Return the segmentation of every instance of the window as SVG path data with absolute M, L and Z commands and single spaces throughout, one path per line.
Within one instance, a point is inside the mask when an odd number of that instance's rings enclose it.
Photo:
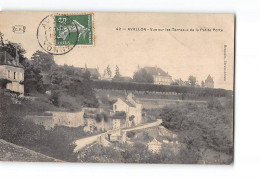
M 16 79 L 16 72 L 14 72 L 14 79 Z
M 114 105 L 114 109 L 117 110 L 117 105 Z
M 10 70 L 8 70 L 8 78 L 10 78 Z

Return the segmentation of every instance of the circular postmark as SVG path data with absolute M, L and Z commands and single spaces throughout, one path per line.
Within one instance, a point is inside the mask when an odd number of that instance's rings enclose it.
M 47 16 L 40 22 L 40 23 L 37 29 L 37 38 L 38 42 L 42 49 L 48 53 L 55 55 L 62 55 L 67 53 L 71 51 L 77 44 L 79 37 L 79 33 L 77 25 L 74 22 L 70 17 L 66 15 L 58 14 L 56 15 L 52 14 Z

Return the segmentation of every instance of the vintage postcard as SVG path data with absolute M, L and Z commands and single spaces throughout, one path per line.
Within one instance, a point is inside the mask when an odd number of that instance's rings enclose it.
M 63 162 L 120 163 L 196 164 L 232 164 L 234 149 L 233 133 L 234 55 L 234 14 L 125 13 L 87 12 L 48 12 L 2 11 L 0 15 L 0 140 L 0 161 Z

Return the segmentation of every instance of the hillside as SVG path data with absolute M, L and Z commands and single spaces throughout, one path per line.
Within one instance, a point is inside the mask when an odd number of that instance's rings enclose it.
M 20 146 L 7 142 L 1 139 L 0 140 L 0 161 L 11 161 L 30 162 L 62 162 L 61 160 L 55 159 L 50 157 L 36 152 Z

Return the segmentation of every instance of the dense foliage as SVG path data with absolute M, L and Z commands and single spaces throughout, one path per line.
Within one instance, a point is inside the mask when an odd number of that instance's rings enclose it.
M 171 148 L 165 147 L 158 153 L 153 153 L 148 150 L 147 145 L 141 142 L 136 142 L 132 145 L 124 144 L 113 144 L 113 147 L 105 147 L 97 144 L 88 148 L 84 151 L 82 151 L 80 156 L 80 161 L 85 162 L 92 162 L 107 163 L 105 162 L 114 163 L 187 163 L 191 164 L 193 163 L 197 163 L 199 157 L 197 154 L 193 154 L 189 149 L 183 149 L 177 154 L 174 153 Z
M 153 83 L 153 76 L 147 73 L 145 69 L 141 69 L 135 73 L 133 77 L 133 81 L 135 82 L 142 83 Z
M 218 96 L 216 97 L 224 96 L 228 96 L 232 95 L 232 91 L 225 90 L 223 89 L 203 88 L 196 87 L 180 86 L 159 85 L 152 84 L 125 82 L 109 81 L 105 81 L 97 80 L 92 83 L 94 88 L 99 89 L 105 89 L 133 91 L 139 91 L 156 92 L 160 92 L 165 93 L 170 92 L 174 92 L 178 94 L 192 94 L 202 96 Z
M 28 106 L 29 102 L 24 100 L 21 101 L 21 104 L 14 104 L 10 96 L 6 95 L 1 89 L 0 93 L 0 97 L 1 101 L 0 106 L 0 138 L 9 142 L 19 145 L 55 158 L 67 161 L 76 161 L 76 155 L 72 152 L 75 147 L 72 142 L 76 139 L 81 138 L 84 134 L 82 128 L 70 128 L 61 126 L 57 126 L 51 130 L 47 130 L 42 126 L 26 120 L 24 120 L 25 115 L 29 112 Z
M 190 86 L 194 87 L 195 86 L 197 81 L 195 76 L 190 75 L 188 79 L 189 83 Z
M 213 98 L 215 99 L 210 99 L 207 105 L 198 106 L 198 105 L 189 103 L 185 106 L 167 106 L 163 108 L 161 113 L 161 117 L 163 121 L 162 125 L 171 130 L 177 133 L 179 137 L 181 142 L 187 144 L 188 148 L 194 151 L 194 153 L 198 153 L 202 156 L 206 149 L 211 149 L 215 151 L 225 153 L 229 155 L 233 155 L 233 103 L 232 98 L 219 98 L 221 99 Z
M 90 74 L 88 71 L 84 72 L 80 71 L 75 68 L 74 67 L 65 65 L 66 66 L 61 66 L 57 67 L 50 72 L 46 75 L 46 79 L 49 79 L 49 81 L 44 82 L 48 85 L 47 89 L 51 91 L 51 100 L 55 106 L 59 107 L 63 107 L 65 108 L 71 106 L 73 107 L 70 109 L 75 109 L 81 106 L 96 107 L 98 106 L 98 102 L 95 95 L 94 91 L 92 87 L 92 82 L 90 79 Z

